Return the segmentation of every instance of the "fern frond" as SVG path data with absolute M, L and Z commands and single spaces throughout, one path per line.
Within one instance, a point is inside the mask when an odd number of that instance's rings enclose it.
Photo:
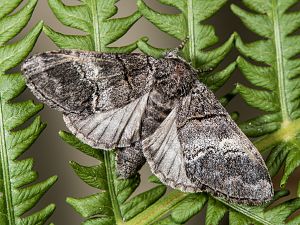
M 67 201 L 72 207 L 86 219 L 85 224 L 113 224 L 124 224 L 125 221 L 129 221 L 156 201 L 165 193 L 166 187 L 162 185 L 158 185 L 155 187 L 134 197 L 130 198 L 133 193 L 140 184 L 140 178 L 139 174 L 129 179 L 118 179 L 116 174 L 115 163 L 115 156 L 113 153 L 103 152 L 98 149 L 94 149 L 87 145 L 80 142 L 76 137 L 69 133 L 65 132 L 59 132 L 62 139 L 82 152 L 98 160 L 99 160 L 99 165 L 86 167 L 71 161 L 71 165 L 76 174 L 86 183 L 92 187 L 99 189 L 99 193 L 94 194 L 83 198 L 68 198 Z
M 203 193 L 193 194 L 189 194 L 176 191 L 172 191 L 170 194 L 166 195 L 132 220 L 124 224 L 127 225 L 141 224 L 170 225 L 168 224 L 176 225 L 183 224 L 189 220 L 193 216 L 200 212 L 207 205 L 205 224 L 210 225 L 218 225 L 226 214 L 229 213 L 230 220 L 228 224 L 232 225 L 241 224 L 241 225 L 254 224 L 274 225 L 275 224 L 297 224 L 294 222 L 299 220 L 298 217 L 288 221 L 287 220 L 294 212 L 300 208 L 300 199 L 298 198 L 292 199 L 279 204 L 274 207 L 270 207 L 271 204 L 290 194 L 288 191 L 283 190 L 276 193 L 272 201 L 262 206 L 258 206 L 252 207 L 229 203 L 219 198 L 214 198 Z M 170 212 L 169 208 L 172 208 L 170 215 L 164 218 Z M 143 224 L 138 222 L 143 221 Z M 155 211 L 157 208 L 161 209 Z
M 294 57 L 300 53 L 300 36 L 293 33 L 300 27 L 300 11 L 287 12 L 298 0 L 285 1 L 279 0 L 258 1 L 243 0 L 243 2 L 252 12 L 245 10 L 232 4 L 232 10 L 242 21 L 246 27 L 261 37 L 261 40 L 250 43 L 244 43 L 239 36 L 235 44 L 242 55 L 257 62 L 265 64 L 264 66 L 257 66 L 248 60 L 241 57 L 237 60 L 239 68 L 245 76 L 256 88 L 250 88 L 243 85 L 238 85 L 237 89 L 246 102 L 252 107 L 262 110 L 264 114 L 243 123 L 241 127 L 246 134 L 253 137 L 265 137 L 257 142 L 257 147 L 262 150 L 271 149 L 271 153 L 266 161 L 273 176 L 276 175 L 282 165 L 285 164 L 284 170 L 284 174 L 281 181 L 281 187 L 285 186 L 289 177 L 292 173 L 300 164 L 300 60 Z
M 117 10 L 115 4 L 119 0 L 103 0 L 99 1 L 91 0 L 83 0 L 81 5 L 69 6 L 65 5 L 59 0 L 49 0 L 48 2 L 53 12 L 60 22 L 67 26 L 78 29 L 87 34 L 83 35 L 68 35 L 59 33 L 46 26 L 44 27 L 44 31 L 47 35 L 58 47 L 63 48 L 87 50 L 95 50 L 101 52 L 131 52 L 137 47 L 135 42 L 127 46 L 117 47 L 108 47 L 108 45 L 114 42 L 126 33 L 130 28 L 141 16 L 138 11 L 127 17 L 113 19 L 109 18 L 116 14 Z
M 278 224 L 286 224 L 287 218 L 293 214 L 300 207 L 299 202 L 300 199 L 298 198 L 284 202 L 273 207 L 268 207 L 274 202 L 289 194 L 289 192 L 285 190 L 281 190 L 283 191 L 276 192 L 274 197 L 272 201 L 268 203 L 263 206 L 253 207 L 231 204 L 229 212 L 229 224 L 265 224 L 269 225 Z
M 44 224 L 52 214 L 55 208 L 54 204 L 49 205 L 43 209 L 30 215 L 22 216 L 29 210 L 36 205 L 38 201 L 53 184 L 58 178 L 54 176 L 42 182 L 36 183 L 33 186 L 31 183 L 37 180 L 37 173 L 32 170 L 33 166 L 33 158 L 17 160 L 33 143 L 45 127 L 38 116 L 28 127 L 20 129 L 19 126 L 23 125 L 26 121 L 36 115 L 42 109 L 42 105 L 33 103 L 32 101 L 16 102 L 11 102 L 22 93 L 26 86 L 25 81 L 21 74 L 6 74 L 6 71 L 18 65 L 31 51 L 42 29 L 43 23 L 37 24 L 27 36 L 20 41 L 13 44 L 4 45 L 10 40 L 18 34 L 26 25 L 31 17 L 33 11 L 37 2 L 36 0 L 29 0 L 27 4 L 18 12 L 8 16 L 21 2 L 20 0 L 12 0 L 8 1 L 1 1 L 0 6 L 0 105 L 0 157 L 0 224 L 17 225 L 29 224 L 31 225 Z

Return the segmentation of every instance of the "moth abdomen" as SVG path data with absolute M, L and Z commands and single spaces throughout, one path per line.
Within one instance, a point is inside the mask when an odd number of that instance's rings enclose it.
M 117 172 L 120 177 L 124 179 L 126 179 L 133 176 L 137 174 L 138 170 L 145 164 L 146 160 L 143 154 L 142 150 L 142 146 L 140 141 L 136 142 L 134 142 L 131 146 L 123 148 L 117 148 L 116 153 L 116 160 Z

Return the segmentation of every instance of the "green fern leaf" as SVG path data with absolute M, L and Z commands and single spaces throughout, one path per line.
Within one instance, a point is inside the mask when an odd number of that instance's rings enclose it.
M 276 193 L 272 201 L 268 203 L 263 206 L 255 207 L 244 206 L 233 204 L 232 203 L 231 208 L 229 211 L 229 224 L 266 224 L 270 225 L 277 224 L 285 224 L 285 220 L 294 212 L 300 207 L 296 204 L 292 203 L 296 208 L 291 208 L 287 206 L 291 202 L 289 201 L 285 202 L 272 208 L 268 208 L 272 203 L 281 198 L 288 195 L 290 193 L 284 190 Z M 300 199 L 293 199 L 295 200 L 290 200 L 296 202 Z M 283 213 L 278 213 L 281 209 Z
M 262 206 L 256 207 L 244 206 L 236 204 L 231 204 L 221 199 L 209 197 L 208 199 L 207 206 L 206 219 L 205 224 L 214 225 L 218 225 L 226 213 L 229 213 L 229 224 L 232 225 L 260 224 L 268 225 L 281 224 L 285 224 L 294 223 L 298 218 L 285 223 L 288 217 L 292 215 L 299 207 L 299 198 L 296 198 L 283 203 L 271 208 L 268 208 L 272 203 L 281 198 L 289 194 L 289 191 L 281 191 L 276 193 L 274 199 L 269 203 Z M 182 224 L 183 221 L 179 221 L 174 217 L 171 216 L 156 224 L 168 224 L 167 221 L 169 221 L 172 225 L 171 221 L 175 224 Z M 184 214 L 184 210 L 187 213 L 191 213 L 192 211 L 181 206 L 181 202 L 177 208 L 182 210 L 174 215 Z M 189 207 L 194 206 L 196 202 L 202 207 L 204 206 L 202 204 L 206 202 L 206 198 L 200 198 L 198 201 L 194 201 Z
M 26 86 L 25 81 L 21 74 L 6 74 L 5 72 L 18 64 L 29 54 L 35 43 L 42 29 L 42 23 L 37 24 L 33 30 L 23 39 L 17 43 L 4 45 L 10 40 L 18 34 L 26 25 L 31 17 L 32 13 L 37 2 L 36 0 L 29 0 L 27 4 L 18 12 L 8 16 L 21 2 L 20 0 L 1 1 L 0 5 L 0 100 L 0 134 L 1 138 L 0 149 L 0 224 L 18 225 L 25 224 L 31 225 L 38 224 L 44 224 L 52 214 L 55 208 L 52 203 L 43 209 L 30 215 L 22 216 L 28 211 L 37 204 L 39 200 L 58 178 L 54 176 L 44 181 L 30 186 L 31 183 L 37 180 L 37 173 L 32 170 L 33 164 L 33 159 L 18 159 L 33 143 L 45 127 L 45 124 L 41 123 L 40 118 L 36 117 L 32 123 L 25 128 L 20 129 L 19 126 L 23 125 L 27 120 L 31 118 L 41 110 L 43 106 L 30 101 L 18 102 L 11 102 L 22 93 Z
M 0 17 L 1 18 L 0 35 L 0 46 L 4 44 L 13 37 L 17 35 L 26 25 L 31 17 L 32 12 L 34 9 L 35 4 L 36 6 L 36 1 L 29 1 L 26 6 L 21 9 L 18 13 L 12 14 L 14 15 L 4 17 L 4 18 Z M 5 4 L 2 8 L 7 9 Z M 19 2 L 17 1 L 12 1 L 15 2 Z
M 178 206 L 174 208 L 171 214 L 171 219 L 172 217 L 173 221 L 177 223 L 182 224 L 188 221 L 191 217 L 195 215 L 204 207 L 207 200 L 207 196 L 204 194 L 191 194 L 181 202 Z
M 56 16 L 64 25 L 81 30 L 87 34 L 85 35 L 68 35 L 59 33 L 46 26 L 45 25 L 44 31 L 58 47 L 63 48 L 89 50 L 95 50 L 101 52 L 132 52 L 136 47 L 136 43 L 129 44 L 128 46 L 116 47 L 108 47 L 108 45 L 114 42 L 126 33 L 130 28 L 141 16 L 139 12 L 136 12 L 130 16 L 124 18 L 110 19 L 118 11 L 114 5 L 119 0 L 94 1 L 96 0 L 83 0 L 81 5 L 71 6 L 66 6 L 59 0 L 49 0 L 49 5 Z
M 66 132 L 60 132 L 60 136 L 67 142 L 79 150 L 99 160 L 101 164 L 94 166 L 88 167 L 80 165 L 71 161 L 71 165 L 78 176 L 86 183 L 91 186 L 100 190 L 100 192 L 83 198 L 68 198 L 67 201 L 72 207 L 86 219 L 85 224 L 124 224 L 124 221 L 129 221 L 156 201 L 165 193 L 166 187 L 162 185 L 159 185 L 134 197 L 130 198 L 140 183 L 140 178 L 138 174 L 134 177 L 129 179 L 118 179 L 116 174 L 115 163 L 115 156 L 113 153 L 103 152 L 98 149 L 94 149 L 89 146 L 84 144 L 71 134 Z
M 142 221 L 148 221 L 142 224 L 152 224 L 148 216 L 152 212 L 148 212 L 151 207 L 155 208 L 164 206 L 166 207 L 165 211 L 161 210 L 157 216 L 160 217 L 160 213 L 164 212 L 165 213 L 170 211 L 166 208 L 172 206 L 173 209 L 171 215 L 155 223 L 155 225 L 166 224 L 183 224 L 193 216 L 203 209 L 206 203 L 207 207 L 205 224 L 214 225 L 218 225 L 225 215 L 227 213 L 229 213 L 229 224 L 234 225 L 238 224 L 243 225 L 257 224 L 261 225 L 288 224 L 297 224 L 293 221 L 298 221 L 300 218 L 296 218 L 287 222 L 287 220 L 294 212 L 300 208 L 300 199 L 298 198 L 292 199 L 275 206 L 276 207 L 268 207 L 277 200 L 290 194 L 288 191 L 283 190 L 276 193 L 272 201 L 265 205 L 252 207 L 229 203 L 221 199 L 209 197 L 205 194 L 186 194 L 175 191 L 164 197 L 136 218 Z M 132 225 L 139 220 L 129 221 L 128 225 Z
M 295 0 L 287 1 L 279 0 L 258 1 L 243 0 L 243 3 L 254 12 L 249 12 L 232 4 L 232 10 L 250 30 L 262 37 L 262 40 L 257 41 L 245 44 L 240 38 L 237 38 L 236 44 L 239 51 L 245 56 L 257 62 L 264 63 L 264 66 L 260 66 L 254 65 L 245 59 L 241 57 L 237 60 L 239 68 L 245 76 L 252 84 L 258 88 L 249 88 L 238 84 L 237 89 L 246 102 L 251 106 L 262 110 L 265 114 L 247 121 L 240 126 L 247 135 L 255 137 L 259 137 L 269 134 L 256 143 L 257 147 L 262 150 L 271 149 L 271 153 L 267 160 L 267 164 L 271 172 L 272 176 L 276 175 L 282 164 L 285 164 L 284 173 L 281 182 L 281 187 L 285 186 L 289 177 L 292 173 L 300 164 L 300 68 L 300 60 L 293 57 L 300 53 L 299 45 L 300 41 L 300 36 L 293 33 L 300 25 L 299 21 L 300 15 L 300 11 L 288 12 L 286 11 L 299 1 Z M 257 7 L 258 3 L 262 7 Z
M 211 197 L 210 196 L 207 205 L 207 209 L 205 223 L 207 225 L 215 225 L 219 224 L 222 219 L 226 213 L 227 211 L 227 209 L 222 203 Z

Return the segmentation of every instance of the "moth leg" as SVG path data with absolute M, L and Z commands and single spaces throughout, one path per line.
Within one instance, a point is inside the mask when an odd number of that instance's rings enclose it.
M 146 162 L 146 160 L 143 154 L 142 150 L 142 146 L 140 141 L 138 141 L 134 143 L 129 147 L 122 148 L 118 148 L 116 158 L 116 162 L 117 172 L 120 177 L 126 179 L 136 174 Z

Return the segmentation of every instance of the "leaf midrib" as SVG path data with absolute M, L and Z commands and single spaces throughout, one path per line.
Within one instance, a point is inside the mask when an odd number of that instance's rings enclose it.
M 285 92 L 286 88 L 286 78 L 285 73 L 283 60 L 282 39 L 280 33 L 281 35 L 281 29 L 280 25 L 278 12 L 277 8 L 277 0 L 272 0 L 272 11 L 273 21 L 275 49 L 276 49 L 276 69 L 278 76 L 278 82 L 279 96 L 281 108 L 282 118 L 283 124 L 289 123 L 290 119 L 287 103 L 287 97 Z
M 111 152 L 105 151 L 104 152 L 104 160 L 106 171 L 107 180 L 108 186 L 108 190 L 109 194 L 111 197 L 111 202 L 114 214 L 116 224 L 123 224 L 122 214 L 121 213 L 119 204 L 117 200 L 117 196 L 115 190 L 113 175 L 113 171 L 111 169 L 111 163 L 110 156 Z M 98 14 L 98 10 L 96 0 L 92 0 L 91 3 L 91 8 L 93 24 L 94 39 L 93 39 L 95 46 L 95 51 L 101 52 L 101 33 L 99 27 Z
M 1 154 L 1 158 L 3 175 L 4 191 L 5 200 L 7 207 L 7 217 L 9 225 L 15 225 L 15 220 L 14 209 L 12 199 L 12 189 L 10 181 L 10 175 L 8 157 L 6 144 L 6 140 L 4 127 L 3 104 L 3 97 L 1 92 L 0 94 L 0 120 L 1 150 L 0 148 Z M 0 75 L 0 76 L 4 76 L 2 75 Z
M 195 26 L 194 21 L 193 4 L 193 0 L 188 0 L 187 3 L 188 22 L 189 42 L 189 56 L 193 66 L 196 66 L 196 55 L 195 42 L 196 44 L 195 35 Z
M 92 14 L 93 30 L 94 34 L 93 39 L 94 37 L 95 50 L 101 52 L 101 33 L 99 28 L 100 26 L 98 18 L 98 12 L 97 3 L 96 1 L 98 0 L 91 0 L 91 10 Z
M 295 120 L 291 123 L 285 126 L 282 126 L 279 130 L 260 139 L 255 142 L 255 146 L 261 151 L 263 151 L 269 148 L 270 147 L 275 145 L 283 141 L 287 142 L 295 138 L 298 133 L 299 135 L 300 131 L 300 118 L 296 120 Z
M 135 225 L 137 224 L 141 225 L 145 225 L 152 224 L 169 213 L 174 207 L 185 199 L 189 194 L 175 190 L 164 196 L 141 213 L 136 216 L 132 219 L 127 222 L 126 221 L 126 225 Z
M 111 197 L 111 202 L 115 218 L 116 225 L 117 224 L 123 224 L 122 214 L 121 213 L 119 204 L 117 200 L 117 196 L 115 190 L 116 190 L 114 185 L 113 172 L 111 168 L 111 163 L 112 165 L 110 153 L 111 155 L 112 153 L 108 151 L 104 151 L 104 159 L 106 170 L 107 180 L 108 186 L 108 190 Z
M 222 202 L 225 205 L 239 213 L 240 213 L 245 216 L 254 220 L 264 225 L 275 225 L 268 221 L 264 218 L 256 213 L 255 212 L 253 213 L 246 208 L 245 208 L 242 206 L 234 204 L 229 203 L 224 200 L 219 198 L 213 197 L 214 198 L 218 201 Z

